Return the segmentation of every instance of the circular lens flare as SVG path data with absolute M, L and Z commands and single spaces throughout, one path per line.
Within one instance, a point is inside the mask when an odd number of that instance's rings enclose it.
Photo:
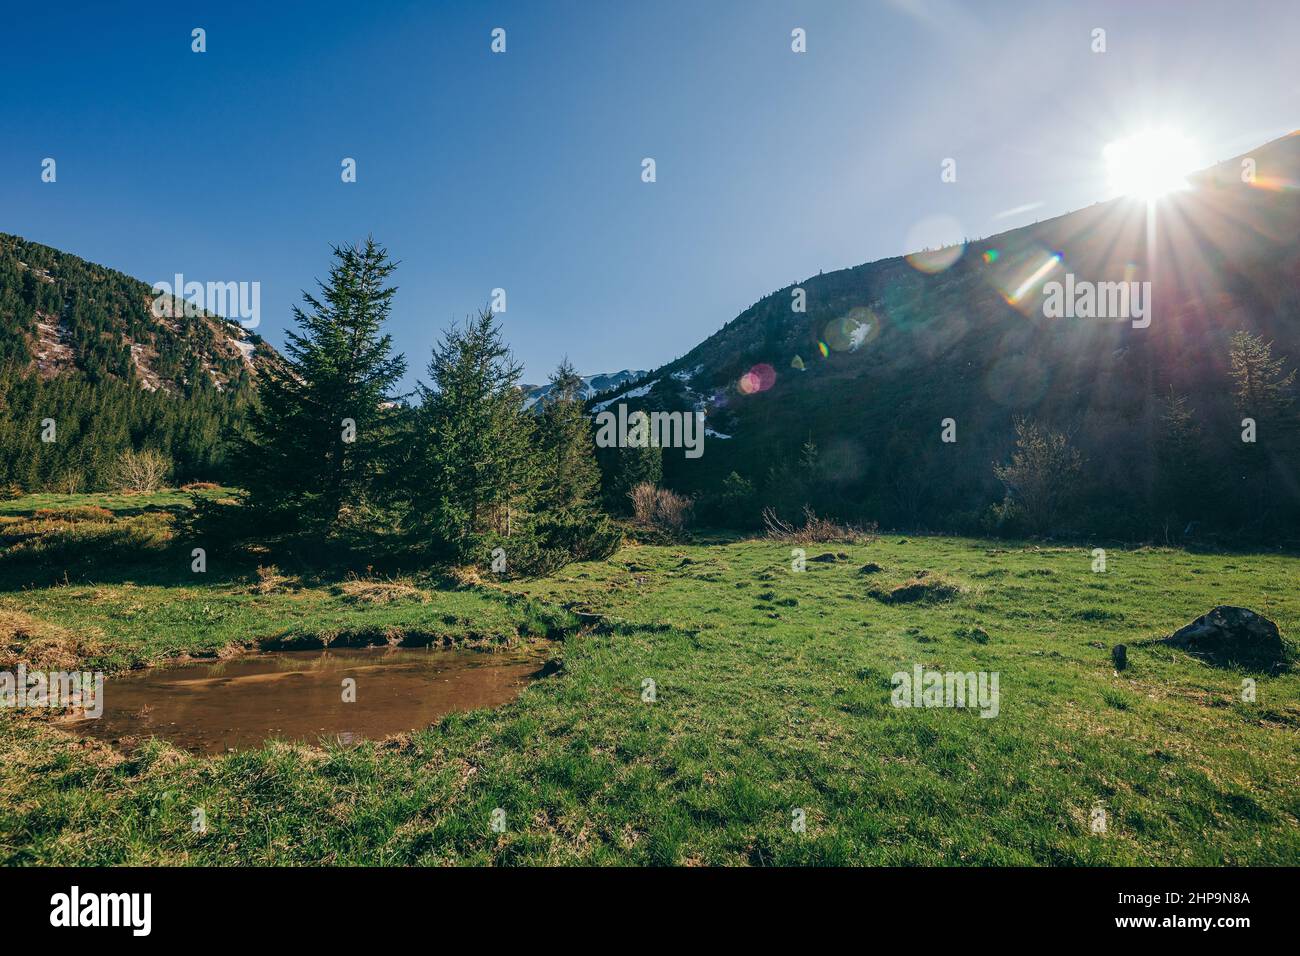
M 966 247 L 963 229 L 957 220 L 949 216 L 932 216 L 918 222 L 908 231 L 904 248 L 921 250 L 906 255 L 905 259 L 912 267 L 925 274 L 935 274 L 945 271 L 961 259 Z
M 775 384 L 776 372 L 770 364 L 760 363 L 741 376 L 738 382 L 738 390 L 745 395 L 752 395 L 769 389 Z
M 847 314 L 828 323 L 823 332 L 822 342 L 831 350 L 839 352 L 855 352 L 878 335 L 881 323 L 877 315 L 868 308 L 859 307 L 852 310 Z

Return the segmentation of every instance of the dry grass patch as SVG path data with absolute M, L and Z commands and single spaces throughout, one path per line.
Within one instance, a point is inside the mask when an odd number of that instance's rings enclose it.
M 333 587 L 333 592 L 342 596 L 344 600 L 353 603 L 377 605 L 411 600 L 423 603 L 428 602 L 428 594 L 408 583 L 394 580 L 352 579 Z
M 954 601 L 968 590 L 959 584 L 943 576 L 925 571 L 920 571 L 916 576 L 894 587 L 876 587 L 869 592 L 871 596 L 884 603 L 891 604 Z
M 0 609 L 0 667 L 11 671 L 20 661 L 30 668 L 44 670 L 73 670 L 80 666 L 83 660 L 101 649 L 99 631 L 79 636 L 68 630 L 19 611 Z
M 472 565 L 458 565 L 450 568 L 448 574 L 459 587 L 478 587 L 486 583 L 478 568 Z
M 97 506 L 81 506 L 60 509 L 56 508 L 46 508 L 36 509 L 32 515 L 32 520 L 39 521 L 59 521 L 70 522 L 93 521 L 111 521 L 114 514 L 108 509 Z
M 262 595 L 288 593 L 300 591 L 303 586 L 299 578 L 282 574 L 275 565 L 259 566 L 256 570 L 257 581 L 247 588 L 247 593 Z

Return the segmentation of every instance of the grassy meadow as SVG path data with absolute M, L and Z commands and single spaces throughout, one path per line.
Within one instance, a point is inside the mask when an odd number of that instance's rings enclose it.
M 449 715 L 435 726 L 353 746 L 280 743 L 218 757 L 193 756 L 157 739 L 126 750 L 69 734 L 44 715 L 0 709 L 0 862 L 7 864 L 658 864 L 1227 865 L 1300 863 L 1300 673 L 1269 675 L 1219 668 L 1165 646 L 1148 644 L 1218 604 L 1241 604 L 1272 618 L 1288 637 L 1300 633 L 1300 559 L 1276 554 L 1197 554 L 1161 548 L 1107 548 L 1107 572 L 1093 573 L 1091 548 L 886 534 L 859 545 L 808 545 L 806 571 L 793 572 L 789 544 L 699 535 L 692 544 L 627 545 L 606 561 L 570 565 L 548 578 L 499 582 L 418 574 L 320 575 L 272 567 L 270 556 L 208 554 L 208 572 L 196 574 L 177 523 L 189 494 L 33 496 L 0 503 L 0 665 L 121 670 L 269 648 L 400 641 L 481 647 L 534 645 L 559 665 L 502 708 Z M 891 674 L 914 667 L 1000 673 L 998 717 L 960 709 L 899 709 L 891 705 Z M 1129 668 L 1116 674 L 1109 650 L 1129 644 Z M 205 809 L 207 832 L 191 832 L 193 808 Z M 1094 807 L 1107 811 L 1104 834 L 1089 827 Z M 1258 682 L 1255 703 L 1241 701 L 1245 677 Z M 494 809 L 507 813 L 504 833 L 491 828 Z

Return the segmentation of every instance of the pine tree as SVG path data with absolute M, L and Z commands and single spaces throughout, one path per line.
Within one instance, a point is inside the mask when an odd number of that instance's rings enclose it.
M 663 457 L 661 448 L 653 444 L 641 446 L 598 448 L 597 457 L 602 477 L 602 495 L 604 506 L 610 513 L 626 514 L 631 512 L 629 494 L 633 488 L 642 483 L 647 483 L 657 486 L 663 482 Z
M 540 478 L 534 447 L 536 426 L 533 416 L 525 411 L 518 383 L 522 370 L 506 346 L 492 311 L 484 309 L 475 317 L 446 331 L 434 350 L 428 369 L 431 385 L 420 385 L 422 404 L 416 416 L 416 450 L 410 470 L 410 528 L 418 541 L 453 560 L 486 560 L 489 541 L 509 538 L 526 527 L 539 491 Z
M 1281 422 L 1292 403 L 1291 388 L 1295 381 L 1297 372 L 1283 373 L 1285 359 L 1272 358 L 1271 343 L 1265 343 L 1261 337 L 1241 330 L 1232 336 L 1230 350 L 1231 372 L 1234 386 L 1233 397 L 1238 410 L 1244 416 L 1254 417 L 1260 423 L 1275 424 Z
M 539 505 L 550 511 L 559 512 L 592 507 L 599 490 L 600 478 L 590 420 L 583 410 L 582 381 L 566 357 L 550 378 L 550 388 L 544 398 L 539 422 L 540 442 L 542 449 L 543 486 Z
M 270 513 L 283 512 L 306 524 L 326 531 L 335 526 L 344 508 L 367 500 L 391 453 L 393 442 L 391 391 L 406 370 L 404 357 L 392 355 L 391 336 L 382 332 L 396 289 L 385 284 L 395 267 L 384 249 L 368 238 L 364 246 L 335 246 L 328 282 L 319 282 L 320 296 L 303 293 L 305 308 L 294 306 L 294 317 L 300 331 L 288 333 L 284 366 L 271 370 L 263 383 L 243 459 L 254 508 Z
M 1023 509 L 1029 526 L 1037 534 L 1053 530 L 1054 523 L 1077 492 L 1083 463 L 1080 453 L 1072 447 L 1066 435 L 1052 431 L 1027 418 L 1020 418 L 1015 423 L 1017 442 L 1009 464 L 994 464 L 994 474 L 1005 486 L 1008 498 Z
M 551 386 L 544 399 L 538 422 L 541 482 L 536 516 L 529 529 L 533 547 L 523 554 L 518 547 L 512 548 L 522 559 L 523 571 L 549 572 L 570 561 L 601 559 L 614 552 L 621 540 L 621 534 L 602 511 L 597 502 L 601 479 L 591 421 L 584 411 L 582 381 L 566 358 L 551 377 Z
M 1204 515 L 1210 490 L 1201 431 L 1185 396 L 1177 394 L 1172 387 L 1161 403 L 1161 428 L 1157 441 L 1156 454 L 1157 474 L 1155 488 L 1154 516 L 1163 523 L 1166 536 L 1171 532 L 1176 536 L 1183 532 L 1187 523 Z
M 1236 448 L 1235 458 L 1240 479 L 1239 500 L 1257 530 L 1266 532 L 1278 526 L 1278 480 L 1290 481 L 1300 457 L 1300 450 L 1297 446 L 1297 426 L 1291 391 L 1296 378 L 1296 370 L 1284 373 L 1285 359 L 1273 359 L 1271 344 L 1246 331 L 1238 331 L 1231 339 L 1230 358 L 1234 402 L 1241 417 L 1255 420 L 1255 441 L 1242 441 Z

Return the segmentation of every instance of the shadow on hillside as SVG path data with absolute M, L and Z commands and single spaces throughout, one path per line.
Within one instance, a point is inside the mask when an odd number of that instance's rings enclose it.
M 0 593 L 61 586 L 112 585 L 130 584 L 153 587 L 252 585 L 267 576 L 291 576 L 309 587 L 327 587 L 358 576 L 419 576 L 425 589 L 454 590 L 463 586 L 437 568 L 414 559 L 409 553 L 399 554 L 346 542 L 299 536 L 283 536 L 256 543 L 224 540 L 198 534 L 166 509 L 144 510 L 138 515 L 120 515 L 104 521 L 32 521 L 0 527 Z
M 161 513 L 180 514 L 187 510 L 185 506 L 173 505 L 146 504 L 136 507 L 105 509 L 110 511 L 111 515 L 116 518 L 125 518 L 136 517 L 147 514 L 157 514 Z M 10 508 L 4 512 L 4 516 L 25 519 L 31 519 L 42 513 L 69 509 L 54 509 L 43 505 L 26 508 Z M 97 507 L 92 505 L 86 507 Z

